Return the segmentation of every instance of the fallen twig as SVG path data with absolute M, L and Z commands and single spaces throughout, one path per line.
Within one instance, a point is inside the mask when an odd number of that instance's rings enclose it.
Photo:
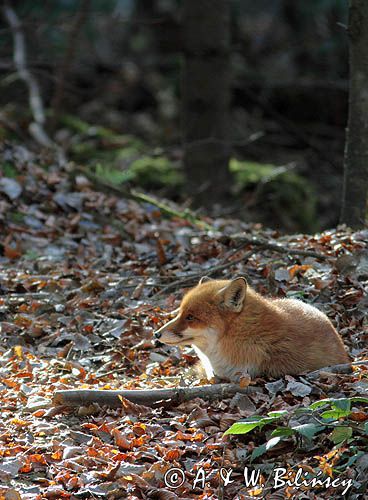
M 287 247 L 274 243 L 270 243 L 265 240 L 261 239 L 252 238 L 248 237 L 243 234 L 235 234 L 229 237 L 235 241 L 249 244 L 255 246 L 260 246 L 266 249 L 272 250 L 279 253 L 285 253 L 290 255 L 294 255 L 306 257 L 311 257 L 316 258 L 322 260 L 326 260 L 334 258 L 333 256 L 328 256 L 317 252 L 306 250 L 298 249 L 294 249 Z
M 164 213 L 172 217 L 177 217 L 186 220 L 191 223 L 203 229 L 212 230 L 213 228 L 207 223 L 199 219 L 188 209 L 180 212 L 151 197 L 146 194 L 142 193 L 132 190 L 131 193 L 133 198 L 137 201 L 149 203 L 157 207 Z
M 250 238 L 242 234 L 230 236 L 231 239 L 241 243 L 241 246 L 234 250 L 235 254 L 242 248 L 249 246 L 257 246 L 266 249 L 275 251 L 279 253 L 286 253 L 291 255 L 306 256 L 317 258 L 321 260 L 326 260 L 333 257 L 326 256 L 322 254 L 312 251 L 293 249 L 276 244 L 270 243 L 265 240 Z M 152 296 L 155 298 L 184 285 L 189 286 L 199 279 L 203 274 L 203 272 L 199 273 L 191 274 L 181 279 L 179 279 L 169 284 Z M 213 275 L 220 271 L 228 268 L 237 263 L 245 261 L 255 252 L 251 250 L 241 257 L 232 261 L 227 257 L 226 262 L 218 265 L 210 269 L 206 269 L 205 273 L 209 276 Z
M 208 400 L 229 398 L 238 393 L 248 394 L 258 392 L 257 386 L 250 386 L 243 388 L 236 384 L 230 384 L 225 383 L 190 387 L 181 387 L 162 389 L 122 390 L 91 390 L 87 389 L 67 390 L 56 391 L 53 398 L 54 405 L 63 405 L 73 407 L 95 403 L 112 407 L 119 407 L 121 403 L 119 396 L 123 397 L 134 403 L 149 406 L 163 405 L 169 403 L 171 407 L 177 405 L 183 402 L 197 398 L 202 398 Z M 368 360 L 326 367 L 317 370 L 303 376 L 310 380 L 317 379 L 322 373 L 335 374 L 347 374 L 352 372 L 352 366 L 359 366 L 368 365 Z
M 240 262 L 246 262 L 249 258 L 254 252 L 253 250 L 248 252 L 240 257 L 234 260 L 229 260 L 229 257 L 226 258 L 226 262 L 200 272 L 191 274 L 181 279 L 175 281 L 167 285 L 158 292 L 151 298 L 155 298 L 174 289 L 179 288 L 185 285 L 189 286 L 196 283 L 204 274 L 211 276 Z M 237 248 L 236 253 L 241 249 L 242 248 Z
M 123 188 L 110 183 L 102 179 L 88 168 L 79 165 L 74 167 L 74 172 L 79 172 L 86 176 L 93 184 L 109 194 L 114 193 L 118 196 L 134 200 L 140 203 L 148 203 L 156 207 L 170 217 L 176 217 L 185 220 L 202 229 L 210 230 L 213 229 L 209 224 L 195 217 L 195 216 L 191 211 L 187 209 L 181 212 L 170 207 L 164 203 L 144 193 L 136 192 L 138 191 Z
M 73 407 L 95 403 L 112 407 L 120 407 L 121 403 L 119 395 L 134 403 L 149 406 L 153 406 L 161 404 L 168 403 L 173 406 L 177 405 L 183 402 L 197 398 L 202 398 L 208 400 L 229 398 L 238 393 L 246 393 L 257 392 L 257 388 L 253 386 L 245 388 L 241 388 L 238 384 L 216 384 L 212 385 L 207 385 L 191 387 L 180 387 L 164 389 L 130 390 L 89 390 L 85 389 L 77 390 L 66 390 L 56 391 L 53 398 L 54 405 L 64 405 Z
M 323 373 L 330 374 L 348 374 L 353 372 L 352 366 L 361 366 L 368 365 L 368 360 L 361 361 L 344 364 L 335 365 L 322 368 L 309 373 L 305 375 L 305 379 L 306 378 L 310 380 L 314 380 L 320 377 Z

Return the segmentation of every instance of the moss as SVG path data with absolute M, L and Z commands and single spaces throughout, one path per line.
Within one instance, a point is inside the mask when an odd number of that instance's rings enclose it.
M 271 176 L 274 172 L 277 167 L 273 165 L 269 164 L 262 164 L 254 162 L 246 161 L 240 161 L 234 158 L 230 160 L 230 165 L 229 167 L 235 178 L 236 183 L 236 187 L 240 190 L 249 186 L 249 185 L 256 184 Z
M 294 220 L 301 229 L 312 232 L 317 229 L 316 218 L 316 195 L 312 186 L 306 179 L 294 173 L 286 172 L 273 180 L 269 185 L 265 185 L 264 189 L 264 193 L 268 195 L 271 202 L 271 208 L 275 210 L 283 224 L 287 227 L 292 227 Z
M 120 184 L 129 180 L 133 180 L 135 184 L 145 188 L 179 187 L 185 182 L 182 172 L 164 155 L 153 156 L 147 153 L 148 148 L 141 140 L 129 135 L 119 135 L 104 127 L 91 125 L 72 115 L 64 115 L 62 119 L 63 125 L 85 138 L 79 138 L 71 147 L 73 157 L 76 161 L 83 162 L 90 166 L 101 179 L 113 184 Z
M 110 184 L 115 185 L 120 185 L 128 181 L 134 179 L 134 173 L 129 170 L 116 169 L 108 165 L 103 165 L 97 162 L 95 169 L 95 175 Z
M 104 168 L 106 166 L 116 167 L 119 160 L 130 162 L 139 155 L 144 154 L 145 148 L 145 144 L 139 139 L 133 136 L 126 134 L 120 135 L 105 127 L 92 125 L 72 115 L 64 115 L 61 120 L 64 125 L 77 135 L 71 147 L 71 151 L 73 158 L 77 161 L 89 163 L 94 166 L 99 163 L 103 164 Z
M 163 156 L 153 157 L 145 155 L 131 161 L 132 151 L 123 154 L 119 153 L 119 158 L 124 157 L 127 161 L 128 167 L 124 168 L 117 166 L 120 162 L 117 158 L 105 157 L 99 162 L 94 162 L 93 167 L 97 176 L 106 181 L 114 185 L 121 184 L 128 181 L 133 181 L 136 185 L 146 188 L 168 188 L 179 187 L 184 183 L 184 179 L 183 175 L 169 159 Z M 134 157 L 138 156 L 135 152 Z
M 60 120 L 63 125 L 77 133 L 83 134 L 91 136 L 98 136 L 102 138 L 111 138 L 116 135 L 114 132 L 107 128 L 100 126 L 95 126 L 88 123 L 73 115 L 63 115 Z
M 13 178 L 17 177 L 18 173 L 15 167 L 9 162 L 2 162 L 0 165 L 0 169 L 2 172 L 4 176 L 4 177 Z
M 104 127 L 91 125 L 73 116 L 63 116 L 63 124 L 78 134 L 71 149 L 73 157 L 77 162 L 82 162 L 94 171 L 97 176 L 113 185 L 120 185 L 129 181 L 138 186 L 148 189 L 159 189 L 163 188 L 179 190 L 184 184 L 184 174 L 178 165 L 162 154 L 151 155 L 149 147 L 139 139 L 129 135 L 120 135 Z M 229 167 L 235 180 L 234 190 L 236 194 L 252 192 L 264 220 L 289 229 L 299 229 L 313 231 L 316 227 L 316 197 L 313 187 L 305 178 L 285 167 L 279 167 L 272 164 L 265 164 L 249 161 L 242 161 L 232 158 Z
M 235 188 L 237 192 L 243 192 L 249 190 L 257 190 L 257 196 L 258 202 L 262 207 L 262 211 L 266 212 L 265 218 L 276 216 L 283 225 L 290 228 L 296 226 L 301 229 L 311 231 L 315 230 L 316 226 L 316 195 L 313 187 L 309 181 L 300 175 L 284 167 L 280 167 L 270 164 L 260 164 L 255 162 L 241 161 L 234 159 L 230 160 L 230 168 L 235 178 Z
M 184 182 L 183 175 L 167 157 L 163 156 L 154 157 L 148 156 L 144 156 L 132 162 L 129 169 L 134 175 L 134 179 L 140 186 L 153 188 L 158 187 L 180 187 Z
M 8 213 L 8 220 L 14 223 L 19 224 L 23 223 L 25 215 L 23 213 L 16 211 L 12 211 Z

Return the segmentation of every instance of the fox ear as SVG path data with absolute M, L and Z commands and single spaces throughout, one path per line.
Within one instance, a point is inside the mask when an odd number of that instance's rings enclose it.
M 225 308 L 231 311 L 236 312 L 241 312 L 246 294 L 247 283 L 245 277 L 239 277 L 234 279 L 223 289 L 219 292 L 222 296 L 222 303 Z
M 200 285 L 201 284 L 205 283 L 209 281 L 213 281 L 212 280 L 211 278 L 207 276 L 203 276 L 200 280 L 198 284 Z

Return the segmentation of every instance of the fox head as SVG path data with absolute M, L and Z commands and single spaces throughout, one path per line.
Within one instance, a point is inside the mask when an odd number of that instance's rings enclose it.
M 162 342 L 169 345 L 181 346 L 193 344 L 201 349 L 206 349 L 211 343 L 216 341 L 216 337 L 225 333 L 232 319 L 242 311 L 246 297 L 247 285 L 245 278 L 241 277 L 230 280 L 212 280 L 205 277 L 200 280 L 197 286 L 188 291 L 183 298 L 176 317 L 155 332 L 154 336 Z

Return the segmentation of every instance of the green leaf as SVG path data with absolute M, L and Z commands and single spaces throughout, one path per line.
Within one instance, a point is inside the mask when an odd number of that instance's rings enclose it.
M 331 401 L 332 407 L 339 410 L 348 411 L 351 409 L 351 400 L 347 398 L 341 398 L 339 399 L 332 399 Z
M 329 398 L 325 399 L 323 399 L 315 402 L 308 406 L 310 407 L 307 407 L 313 410 L 326 405 L 327 404 L 331 404 L 331 399 Z
M 335 445 L 343 443 L 345 441 L 351 437 L 353 433 L 353 429 L 351 427 L 343 426 L 337 426 L 332 432 L 329 437 L 329 438 Z
M 366 423 L 365 421 L 364 427 L 364 431 L 368 436 L 368 420 Z
M 254 449 L 251 455 L 251 461 L 258 457 L 262 455 L 275 446 L 280 442 L 281 438 L 282 437 L 273 437 L 264 444 Z
M 281 437 L 274 437 L 270 439 L 269 439 L 266 444 L 266 449 L 267 451 L 275 446 L 281 441 Z
M 271 436 L 276 437 L 280 436 L 281 437 L 286 437 L 290 436 L 294 434 L 294 429 L 293 429 L 289 427 L 277 427 L 271 434 Z
M 260 425 L 259 422 L 254 422 L 250 423 L 246 422 L 239 422 L 232 424 L 232 426 L 226 431 L 225 431 L 224 435 L 235 434 L 245 434 L 249 432 Z
M 241 420 L 240 422 L 246 422 L 250 423 L 262 421 L 267 417 L 256 415 L 252 415 L 254 416 L 247 417 Z
M 368 405 L 368 398 L 359 396 L 355 396 L 357 397 L 348 398 L 350 399 L 350 401 L 354 402 L 358 402 L 367 403 Z
M 243 420 L 239 422 L 234 423 L 223 435 L 234 434 L 244 434 L 249 432 L 255 428 L 258 427 L 262 428 L 263 426 L 273 422 L 284 416 L 289 413 L 284 410 L 282 411 L 277 411 L 267 413 L 271 416 L 253 416 Z
M 293 427 L 292 430 L 302 435 L 308 439 L 311 440 L 314 435 L 319 432 L 323 430 L 325 427 L 323 426 L 311 423 L 306 423 L 308 424 L 304 424 Z
M 259 421 L 260 427 L 261 428 L 266 425 L 272 423 L 280 418 L 278 417 L 264 417 L 263 419 Z
M 350 410 L 346 410 L 334 409 L 335 410 L 330 410 L 326 411 L 321 414 L 321 417 L 325 419 L 330 419 L 337 420 L 337 419 L 349 416 L 351 413 L 351 411 Z
M 268 413 L 268 416 L 274 418 L 280 418 L 280 417 L 288 415 L 288 411 L 286 410 L 282 410 L 278 411 L 273 411 Z
M 312 414 L 313 412 L 313 411 L 310 407 L 302 408 L 302 407 L 294 410 L 294 413 L 296 416 L 304 414 Z
M 264 444 L 254 449 L 251 455 L 250 460 L 252 461 L 265 453 L 266 453 L 266 444 Z
M 368 403 L 368 398 L 357 396 L 356 397 L 346 398 L 335 399 L 333 398 L 328 398 L 317 401 L 307 407 L 313 410 L 325 405 L 328 404 L 340 409 L 350 409 L 349 403 L 350 405 L 352 401 L 353 402 L 357 402 Z

